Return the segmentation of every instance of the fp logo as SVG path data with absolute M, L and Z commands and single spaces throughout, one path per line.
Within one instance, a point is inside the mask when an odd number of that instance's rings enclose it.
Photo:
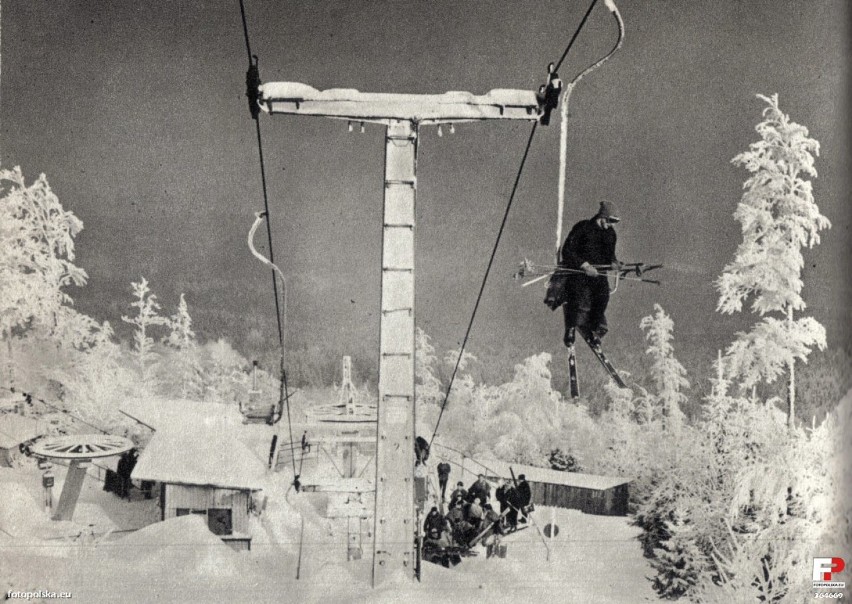
M 842 585 L 832 581 L 833 575 L 842 572 L 845 567 L 845 563 L 843 559 L 838 557 L 821 557 L 813 559 L 813 569 L 812 578 L 814 583 L 814 587 L 845 587 L 845 581 Z

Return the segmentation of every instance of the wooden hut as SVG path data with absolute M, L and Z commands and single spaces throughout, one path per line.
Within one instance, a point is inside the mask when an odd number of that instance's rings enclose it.
M 588 514 L 605 515 L 626 515 L 628 511 L 629 481 L 623 478 L 560 471 L 492 460 L 488 460 L 482 464 L 489 469 L 481 471 L 490 479 L 495 480 L 511 477 L 510 466 L 516 477 L 524 474 L 531 488 L 532 502 L 536 505 L 576 509 Z
M 188 431 L 182 434 L 175 432 L 156 432 L 141 454 L 131 476 L 135 480 L 154 481 L 160 483 L 160 498 L 161 516 L 163 520 L 189 514 L 204 515 L 211 530 L 236 550 L 249 550 L 251 545 L 249 519 L 253 492 L 262 489 L 265 467 L 263 462 L 235 438 L 213 431 Z

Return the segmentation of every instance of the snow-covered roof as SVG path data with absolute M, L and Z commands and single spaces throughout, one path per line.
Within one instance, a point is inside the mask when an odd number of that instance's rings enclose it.
M 481 460 L 482 464 L 492 471 L 481 470 L 485 475 L 490 477 L 511 478 L 510 466 L 516 477 L 523 474 L 528 482 L 552 484 L 597 490 L 604 490 L 630 482 L 627 478 L 604 476 L 572 472 L 567 472 L 519 464 L 511 464 L 497 460 Z
M 19 415 L 19 414 L 10 413 L 0 415 L 0 448 L 10 449 L 17 446 L 22 443 L 38 436 L 42 433 L 39 423 L 36 419 Z
M 243 418 L 236 404 L 225 404 L 178 399 L 144 398 L 132 398 L 124 401 L 119 408 L 121 412 L 135 420 L 157 431 L 178 431 L 182 433 L 188 429 L 204 428 L 209 429 L 224 428 L 241 425 Z
M 262 488 L 266 472 L 265 464 L 235 437 L 224 435 L 216 431 L 195 429 L 180 433 L 168 431 L 155 433 L 150 442 L 141 453 L 132 473 L 132 479 L 147 480 L 177 484 L 212 486 L 221 488 L 258 490 Z

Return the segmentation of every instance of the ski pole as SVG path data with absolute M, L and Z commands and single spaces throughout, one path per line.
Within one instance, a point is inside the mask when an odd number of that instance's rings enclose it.
M 565 268 L 558 268 L 522 284 L 522 288 L 541 280 L 549 276 L 559 273 L 586 274 L 584 270 Z M 620 276 L 619 279 L 641 282 L 650 283 L 660 285 L 662 281 L 642 278 L 638 277 Z M 599 272 L 598 277 L 607 277 L 611 274 L 608 272 Z

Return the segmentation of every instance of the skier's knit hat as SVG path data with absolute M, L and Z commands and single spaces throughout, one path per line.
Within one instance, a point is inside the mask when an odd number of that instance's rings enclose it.
M 616 222 L 620 221 L 619 213 L 612 202 L 608 201 L 600 202 L 600 207 L 596 217 L 604 218 L 610 222 Z

